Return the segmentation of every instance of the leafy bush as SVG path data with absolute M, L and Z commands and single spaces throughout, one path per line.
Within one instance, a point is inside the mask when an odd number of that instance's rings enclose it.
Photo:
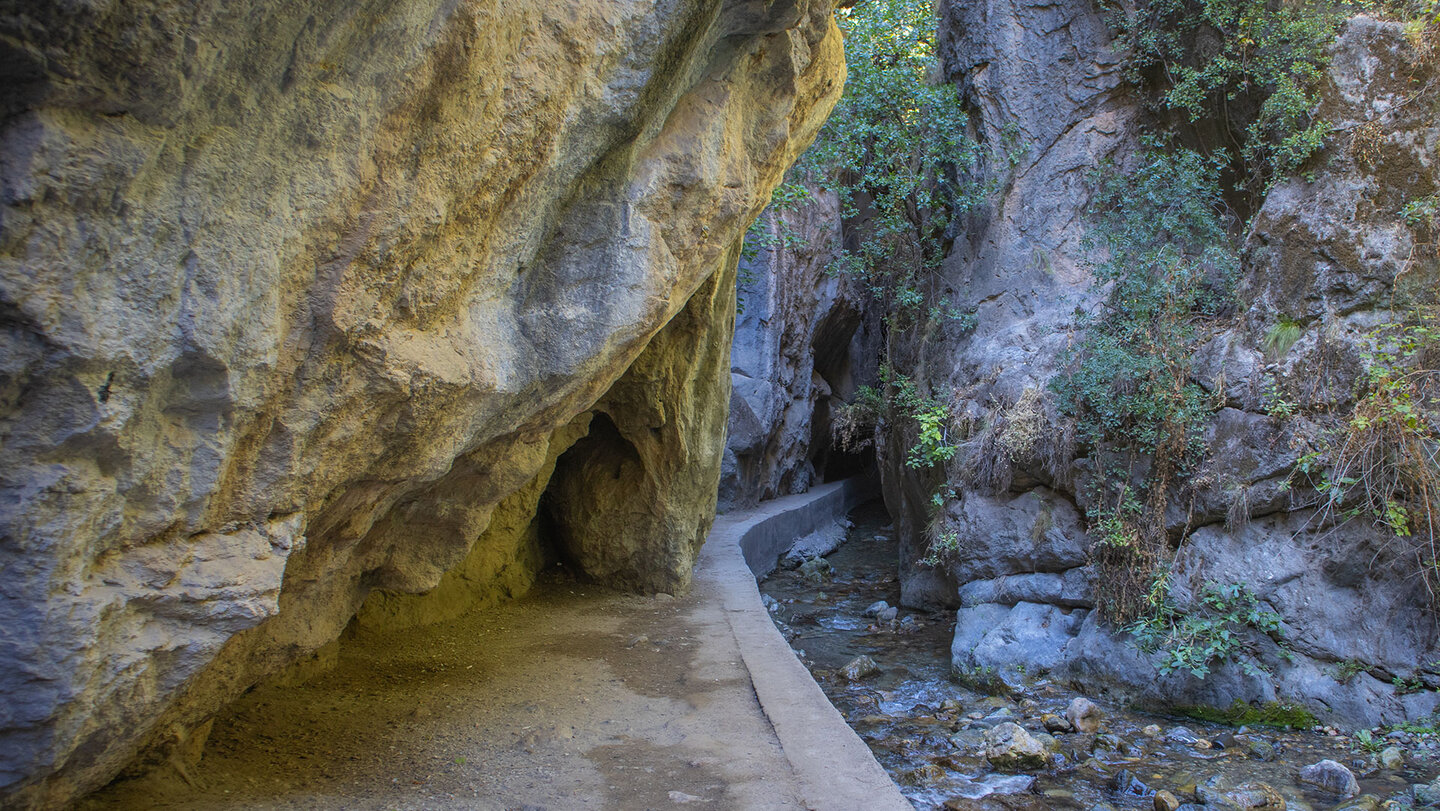
M 1230 158 L 1239 162 L 1241 181 L 1257 200 L 1275 179 L 1298 171 L 1322 145 L 1332 126 L 1313 115 L 1318 99 L 1317 87 L 1328 60 L 1326 51 L 1345 15 L 1339 4 L 1309 0 L 1282 3 L 1275 0 L 1140 0 L 1130 13 L 1118 10 L 1112 18 L 1120 45 L 1128 51 L 1128 71 L 1134 83 L 1152 89 L 1157 107 L 1179 113 L 1192 121 L 1220 122 L 1240 147 Z
M 1252 634 L 1256 632 L 1278 638 L 1283 636 L 1279 614 L 1262 608 L 1255 594 L 1242 585 L 1206 583 L 1201 593 L 1198 605 L 1189 611 L 1181 611 L 1166 597 L 1159 602 L 1155 611 L 1129 626 L 1128 630 L 1134 635 L 1143 651 L 1162 653 L 1159 669 L 1163 675 L 1182 669 L 1199 678 L 1205 677 L 1216 662 L 1235 660 L 1248 672 L 1257 673 L 1265 670 L 1254 657 Z
M 889 320 L 912 320 L 921 316 L 965 317 L 942 303 L 927 309 L 932 276 L 944 255 L 945 231 L 955 216 L 973 207 L 983 196 L 977 185 L 960 183 L 958 178 L 978 166 L 982 147 L 967 135 L 969 122 L 954 84 L 932 80 L 936 71 L 936 24 L 930 0 L 870 0 L 835 12 L 844 34 L 848 75 L 844 95 L 799 167 L 802 176 L 838 192 L 846 218 L 868 214 L 867 237 L 855 252 L 843 252 L 832 270 L 860 277 L 881 302 Z
M 1095 235 L 1109 256 L 1093 269 L 1098 282 L 1111 285 L 1104 308 L 1081 321 L 1085 338 L 1073 349 L 1064 372 L 1051 382 L 1060 412 L 1075 420 L 1078 440 L 1089 446 L 1097 475 L 1091 480 L 1091 529 L 1099 538 L 1093 554 L 1099 570 L 1098 592 L 1105 614 L 1118 623 L 1134 621 L 1146 608 L 1145 599 L 1167 547 L 1164 515 L 1172 479 L 1187 472 L 1199 457 L 1203 422 L 1214 407 L 1203 390 L 1191 381 L 1191 357 L 1205 325 L 1229 306 L 1238 266 L 1226 225 L 1227 217 L 1218 186 L 1219 164 L 1185 149 L 1164 150 L 1153 141 L 1132 167 L 1103 166 L 1095 172 L 1091 211 Z

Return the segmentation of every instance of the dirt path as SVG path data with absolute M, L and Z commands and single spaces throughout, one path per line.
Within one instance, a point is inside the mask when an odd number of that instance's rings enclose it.
M 299 687 L 256 689 L 218 719 L 192 784 L 160 775 L 118 783 L 81 804 L 86 809 L 614 809 L 618 811 L 679 808 L 752 809 L 842 808 L 806 775 L 846 767 L 852 751 L 833 752 L 806 740 L 786 748 L 756 691 L 753 673 L 786 664 L 767 644 L 755 645 L 758 595 L 750 608 L 739 550 L 713 534 L 693 588 L 685 597 L 635 597 L 566 582 L 548 582 L 520 601 L 444 624 L 347 643 L 334 670 Z M 812 718 L 834 709 L 808 707 L 802 689 L 819 689 L 809 684 L 764 684 L 761 693 L 780 693 L 787 714 L 804 707 Z M 894 807 L 887 793 L 870 808 Z

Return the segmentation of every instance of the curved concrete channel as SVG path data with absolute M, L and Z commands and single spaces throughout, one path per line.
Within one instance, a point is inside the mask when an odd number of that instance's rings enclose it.
M 628 596 L 555 577 L 514 602 L 420 629 L 371 635 L 342 645 L 336 668 L 299 685 L 273 684 L 253 690 L 217 719 L 199 765 L 157 769 L 140 778 L 119 782 L 82 802 L 81 808 L 290 809 L 548 809 L 806 809 L 864 811 L 911 808 L 859 737 L 848 727 L 774 626 L 760 599 L 756 579 L 794 539 L 838 518 L 874 493 L 872 485 L 851 479 L 717 518 L 688 595 Z

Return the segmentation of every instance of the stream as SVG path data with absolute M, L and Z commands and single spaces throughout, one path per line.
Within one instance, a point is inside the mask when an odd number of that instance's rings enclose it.
M 1056 728 L 1078 694 L 1067 686 L 1036 679 L 1023 695 L 993 696 L 973 691 L 952 679 L 949 654 L 955 619 L 952 612 L 929 613 L 900 609 L 894 619 L 866 616 L 866 609 L 881 600 L 898 606 L 900 590 L 896 569 L 896 544 L 883 505 L 877 500 L 854 509 L 846 541 L 822 563 L 778 570 L 760 585 L 775 622 L 830 699 L 917 809 L 1230 809 L 1403 809 L 1440 801 L 1439 763 L 1440 744 L 1433 731 L 1377 730 L 1348 736 L 1335 729 L 1235 728 L 1196 720 L 1144 714 L 1097 700 L 1103 718 L 1096 732 L 1047 731 L 1046 721 Z M 986 732 L 1009 722 L 1018 724 L 1049 750 L 1041 768 L 996 770 L 986 756 Z M 1301 768 L 1329 759 L 1348 767 L 1357 778 L 1360 796 L 1346 799 L 1299 780 Z M 861 656 L 869 656 L 880 670 L 864 676 L 860 672 Z

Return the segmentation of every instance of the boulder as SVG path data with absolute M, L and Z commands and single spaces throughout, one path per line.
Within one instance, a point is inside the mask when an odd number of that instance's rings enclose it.
M 1021 771 L 1045 768 L 1048 761 L 1048 754 L 1043 745 L 1017 724 L 1013 722 L 1003 722 L 986 731 L 984 736 L 985 756 L 996 769 Z
M 1302 768 L 1298 776 L 1299 781 L 1312 786 L 1324 792 L 1344 798 L 1354 797 L 1360 793 L 1359 785 L 1353 773 L 1345 766 L 1333 760 L 1326 759 Z

